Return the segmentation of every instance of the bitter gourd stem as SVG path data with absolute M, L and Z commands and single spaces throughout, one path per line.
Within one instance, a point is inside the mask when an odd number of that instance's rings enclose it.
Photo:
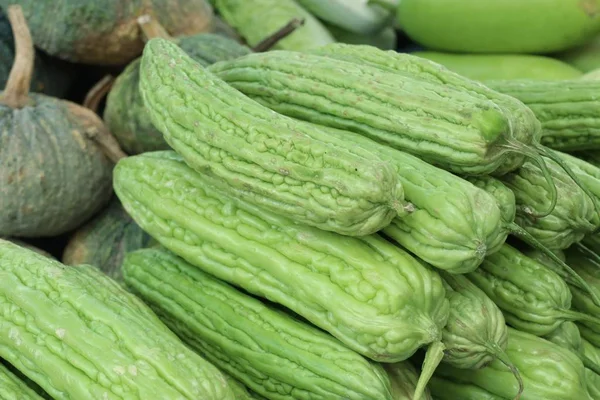
M 579 249 L 577 250 L 579 250 L 587 256 L 592 258 L 592 261 L 594 261 L 599 264 L 600 264 L 600 255 L 599 255 L 581 242 L 579 242 L 574 245 Z
M 501 362 L 510 369 L 516 379 L 518 383 L 519 388 L 517 393 L 513 400 L 518 400 L 521 398 L 524 388 L 524 383 L 520 372 L 517 367 L 513 364 L 508 355 L 498 344 L 494 343 L 490 343 L 486 346 L 488 351 L 493 355 Z
M 83 102 L 83 106 L 93 111 L 98 114 L 99 105 L 102 100 L 112 87 L 114 83 L 115 79 L 112 75 L 106 75 L 91 88 L 87 94 Z
M 559 316 L 569 321 L 578 321 L 585 322 L 596 325 L 600 328 L 600 318 L 577 311 L 571 310 L 556 310 Z
M 146 14 L 141 16 L 137 20 L 138 24 L 143 34 L 144 39 L 146 42 L 154 38 L 162 38 L 168 40 L 173 40 L 173 39 L 160 23 L 156 19 L 149 15 Z
M 554 262 L 564 271 L 564 274 L 571 278 L 570 282 L 576 286 L 588 292 L 591 297 L 593 302 L 600 307 L 600 299 L 586 281 L 574 270 L 528 232 L 513 222 L 507 225 L 509 232 L 531 246 L 537 249 L 552 260 Z
M 20 5 L 10 5 L 7 10 L 8 17 L 13 31 L 15 47 L 15 58 L 3 93 L 0 102 L 11 108 L 24 108 L 29 102 L 28 94 L 30 87 L 34 66 L 35 52 L 31 34 Z
M 264 52 L 269 50 L 279 42 L 288 36 L 296 30 L 305 24 L 305 19 L 294 18 L 289 22 L 273 34 L 264 39 L 251 49 L 255 52 Z
M 444 354 L 445 346 L 440 340 L 435 342 L 431 343 L 428 349 L 422 366 L 422 370 L 417 383 L 413 397 L 416 400 L 421 400 L 423 397 L 428 383 L 437 367 L 443 358 Z

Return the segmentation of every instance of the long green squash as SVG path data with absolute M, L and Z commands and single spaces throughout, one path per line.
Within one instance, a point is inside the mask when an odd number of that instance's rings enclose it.
M 554 271 L 542 264 L 528 257 L 506 243 L 499 251 L 487 257 L 478 269 L 465 276 L 483 291 L 503 312 L 506 321 L 509 325 L 526 332 L 540 336 L 546 335 L 555 330 L 563 321 L 577 321 L 592 324 L 600 324 L 600 316 L 592 314 L 571 310 L 572 295 L 568 285 Z
M 598 94 L 600 90 L 600 81 L 573 79 L 572 80 L 550 81 L 524 80 L 507 80 L 486 82 L 487 86 L 521 100 L 533 111 L 542 125 L 542 144 L 555 149 L 565 151 L 600 149 L 600 116 L 598 112 L 600 105 L 600 98 Z
M 3 305 L 0 314 L 0 355 L 37 384 L 56 400 L 77 399 L 103 400 L 108 399 L 181 399 L 234 400 L 231 390 L 218 370 L 183 344 L 157 317 L 147 306 L 94 267 L 89 266 L 69 267 L 6 241 L 0 241 L 0 296 Z
M 4 400 L 41 400 L 44 399 L 24 382 L 15 375 L 0 362 L 0 398 Z
M 326 333 L 246 294 L 195 267 L 169 252 L 163 250 L 145 249 L 128 254 L 124 264 L 124 274 L 127 285 L 154 309 L 166 324 L 194 349 L 210 361 L 259 394 L 274 400 L 294 399 L 335 400 L 392 400 L 389 381 L 382 368 L 360 356 Z
M 349 235 L 363 235 L 375 232 L 388 225 L 395 216 L 405 214 L 402 188 L 391 166 L 368 151 L 350 146 L 341 140 L 336 144 L 324 142 L 325 133 L 314 127 L 277 114 L 246 97 L 206 70 L 176 45 L 166 40 L 157 38 L 149 41 L 145 47 L 140 74 L 140 90 L 152 122 L 163 135 L 171 147 L 183 156 L 186 162 L 212 180 L 213 184 L 235 189 L 239 195 L 264 208 L 285 215 L 298 222 Z
M 584 366 L 579 358 L 570 351 L 541 338 L 508 327 L 508 340 L 507 353 L 523 376 L 524 390 L 520 400 L 593 400 L 587 392 Z M 442 364 L 430 382 L 430 389 L 437 400 L 512 400 L 517 390 L 517 383 L 508 368 L 498 360 L 478 371 L 464 370 Z
M 402 250 L 378 236 L 353 238 L 294 223 L 288 219 L 251 204 L 233 194 L 211 186 L 205 175 L 195 172 L 175 152 L 157 152 L 138 155 L 121 160 L 115 169 L 114 178 L 115 191 L 128 212 L 140 226 L 165 247 L 206 272 L 255 294 L 281 304 L 325 330 L 356 351 L 377 361 L 392 362 L 407 359 L 421 346 L 441 341 L 441 330 L 448 316 L 448 306 L 440 276 Z

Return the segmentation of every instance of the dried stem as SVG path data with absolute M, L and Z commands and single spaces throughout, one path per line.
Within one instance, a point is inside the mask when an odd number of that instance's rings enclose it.
M 99 105 L 102 100 L 108 93 L 112 87 L 114 83 L 115 79 L 112 75 L 106 75 L 91 88 L 84 99 L 83 106 L 93 111 L 98 114 Z
M 169 40 L 172 40 L 172 38 L 162 25 L 153 17 L 147 14 L 146 14 L 139 17 L 137 21 L 141 29 L 146 42 L 154 38 L 161 38 Z
M 305 21 L 306 20 L 302 19 L 294 18 L 284 26 L 273 34 L 266 38 L 255 46 L 253 49 L 254 52 L 264 52 L 269 50 L 274 47 L 277 43 L 287 37 L 297 29 L 304 25 Z

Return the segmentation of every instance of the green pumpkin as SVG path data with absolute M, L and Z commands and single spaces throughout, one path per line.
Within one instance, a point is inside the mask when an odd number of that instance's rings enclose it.
M 111 179 L 113 164 L 92 137 L 105 134 L 106 130 L 100 119 L 91 111 L 75 104 L 40 94 L 28 94 L 33 67 L 34 51 L 28 29 L 19 5 L 9 8 L 9 15 L 17 41 L 15 63 L 5 90 L 0 95 L 0 159 L 2 163 L 0 174 L 0 236 L 33 237 L 57 236 L 79 226 L 104 206 L 110 198 L 112 191 Z
M 153 125 L 145 109 L 141 95 L 138 88 L 140 77 L 140 67 L 141 57 L 132 62 L 117 78 L 107 98 L 105 110 L 103 116 L 108 128 L 118 141 L 124 151 L 130 154 L 137 154 L 150 151 L 167 150 L 169 148 L 162 135 Z M 202 65 L 207 66 L 218 61 L 229 60 L 251 53 L 249 48 L 231 39 L 215 34 L 199 34 L 175 39 L 176 43 L 193 58 Z
M 126 254 L 131 251 L 151 246 L 155 241 L 139 227 L 126 212 L 116 197 L 105 210 L 78 230 L 70 239 L 63 253 L 62 262 L 68 265 L 78 265 L 87 264 L 95 266 L 117 281 L 122 282 L 121 264 Z
M 205 0 L 40 0 L 0 0 L 0 6 L 5 9 L 12 4 L 21 5 L 31 30 L 35 45 L 46 53 L 68 61 L 96 65 L 124 65 L 139 55 L 144 47 L 137 20 L 143 14 L 155 15 L 172 35 L 189 35 L 201 32 L 209 32 L 212 28 L 213 9 Z

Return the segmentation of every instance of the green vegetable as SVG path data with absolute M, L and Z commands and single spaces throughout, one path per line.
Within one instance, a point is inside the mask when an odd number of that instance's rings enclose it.
M 139 89 L 141 59 L 136 59 L 118 76 L 107 98 L 103 117 L 109 129 L 117 139 L 124 150 L 131 155 L 149 151 L 170 149 L 163 137 L 162 133 L 154 127 L 146 110 Z M 217 61 L 232 59 L 252 52 L 249 48 L 223 36 L 207 33 L 175 38 L 170 37 L 156 19 L 147 17 L 139 24 L 148 39 L 156 37 L 162 37 L 173 41 L 190 56 L 199 63 L 206 66 Z
M 488 256 L 477 270 L 466 275 L 468 279 L 484 292 L 502 311 L 508 324 L 523 331 L 540 336 L 546 335 L 558 328 L 563 321 L 577 321 L 595 324 L 600 323 L 600 319 L 595 315 L 571 310 L 571 304 L 572 296 L 568 286 L 554 271 L 542 264 L 528 257 L 506 243 L 498 252 Z
M 219 371 L 184 345 L 142 302 L 92 266 L 69 267 L 6 241 L 0 241 L 0 296 L 4 299 L 5 311 L 0 317 L 0 355 L 35 382 L 56 400 L 79 398 L 92 399 L 117 399 L 126 395 L 133 399 L 180 399 L 234 400 L 233 395 Z
M 392 397 L 395 400 L 432 400 L 429 390 L 426 388 L 421 399 L 417 399 L 413 396 L 419 380 L 419 374 L 409 361 L 405 361 L 403 362 L 382 364 L 387 373 L 388 376 L 391 383 Z
M 442 64 L 451 70 L 468 78 L 483 81 L 504 79 L 561 80 L 578 78 L 582 76 L 582 72 L 566 63 L 550 57 L 527 54 L 462 54 L 427 51 L 418 51 L 411 54 Z
M 520 373 L 506 353 L 508 333 L 503 313 L 486 294 L 462 275 L 443 274 L 443 279 L 446 284 L 447 295 L 450 305 L 450 313 L 448 322 L 443 331 L 443 342 L 446 348 L 443 361 L 447 364 L 457 368 L 475 370 L 483 368 L 490 364 L 493 360 L 498 359 L 511 370 L 520 385 L 516 395 L 517 399 L 523 391 L 523 383 Z
M 600 81 L 574 79 L 559 81 L 537 81 L 533 80 L 511 81 L 490 81 L 485 83 L 492 88 L 521 100 L 531 109 L 542 124 L 542 144 L 555 149 L 565 151 L 600 149 L 600 116 L 597 111 L 600 107 L 600 98 L 597 94 L 600 90 Z
M 600 68 L 598 68 L 587 73 L 580 78 L 580 79 L 585 80 L 600 80 Z
M 516 216 L 516 200 L 513 191 L 511 190 L 499 180 L 490 176 L 468 176 L 463 178 L 477 187 L 482 189 L 489 193 L 496 201 L 501 212 L 502 220 L 505 224 L 509 224 L 513 222 Z
M 294 0 L 256 0 L 252 1 L 242 0 L 215 0 L 215 7 L 226 22 L 234 28 L 244 37 L 251 47 L 256 45 L 295 18 L 304 19 L 304 25 L 276 44 L 274 48 L 298 51 L 306 50 L 336 41 L 330 33 L 317 18 L 303 8 Z
M 205 175 L 214 184 L 235 192 L 267 210 L 288 216 L 294 221 L 352 236 L 370 234 L 388 225 L 395 216 L 408 214 L 403 201 L 403 189 L 390 165 L 366 150 L 354 147 L 341 140 L 334 143 L 319 129 L 277 114 L 253 101 L 211 74 L 172 43 L 163 39 L 152 39 L 145 47 L 140 76 L 140 90 L 152 122 L 173 149 L 183 156 L 187 163 Z
M 335 27 L 365 36 L 376 34 L 386 27 L 390 23 L 393 18 L 393 14 L 388 10 L 376 4 L 363 0 L 296 0 L 301 6 L 320 19 L 326 21 Z
M 37 394 L 34 390 L 16 376 L 10 370 L 0 363 L 0 397 L 4 400 L 42 400 L 43 398 Z
M 600 4 L 594 0 L 589 1 L 573 0 L 541 0 L 537 1 L 507 0 L 488 2 L 484 3 L 479 0 L 401 0 L 398 10 L 398 21 L 410 38 L 428 48 L 452 52 L 475 53 L 548 53 L 568 49 L 581 44 L 590 39 L 600 27 Z
M 569 50 L 559 55 L 560 59 L 570 64 L 584 72 L 590 72 L 600 67 L 600 32 L 596 36 L 589 40 L 583 45 Z
M 264 400 L 264 398 L 256 394 L 251 392 L 241 383 L 235 379 L 225 372 L 221 371 L 222 375 L 226 378 L 227 383 L 233 391 L 235 400 Z
M 586 381 L 588 390 L 592 398 L 595 399 L 600 398 L 600 375 L 592 370 L 587 368 L 586 369 Z M 583 351 L 585 357 L 595 363 L 595 365 L 600 365 L 600 349 L 599 349 L 584 339 L 582 339 Z
M 591 400 L 586 388 L 585 369 L 578 357 L 570 351 L 541 338 L 510 328 L 508 328 L 508 344 L 506 352 L 523 376 L 524 388 L 521 400 Z M 497 359 L 487 367 L 476 371 L 464 370 L 441 364 L 430 383 L 430 389 L 435 398 L 439 400 L 511 400 L 518 389 L 518 385 L 509 369 Z
M 67 244 L 62 257 L 62 262 L 68 265 L 77 265 L 86 264 L 95 266 L 115 280 L 121 282 L 122 278 L 121 264 L 127 252 L 150 246 L 152 242 L 152 238 L 140 228 L 123 209 L 116 197 L 104 211 L 75 232 Z
M 364 34 L 347 31 L 338 27 L 325 24 L 326 28 L 330 31 L 337 41 L 343 43 L 369 45 L 385 50 L 395 50 L 397 45 L 396 30 L 391 26 L 384 28 L 378 32 L 368 34 Z
M 585 367 L 597 373 L 600 373 L 600 365 L 592 358 L 587 355 L 593 351 L 593 345 L 589 344 L 588 354 L 586 354 L 580 332 L 576 324 L 569 321 L 565 321 L 554 331 L 549 334 L 544 336 L 544 338 L 562 347 L 570 350 L 580 357 Z
M 158 152 L 138 155 L 121 160 L 115 169 L 114 178 L 115 190 L 127 211 L 139 225 L 165 247 L 203 271 L 254 294 L 283 305 L 334 336 L 354 350 L 376 361 L 389 362 L 401 361 L 411 356 L 418 348 L 441 340 L 441 328 L 445 325 L 448 314 L 448 306 L 440 276 L 411 256 L 377 235 L 358 238 L 344 236 L 299 224 L 253 205 L 241 198 L 211 186 L 205 174 L 196 173 L 173 152 Z
M 33 67 L 34 50 L 28 28 L 19 6 L 9 7 L 8 14 L 15 33 L 16 55 L 9 81 L 0 96 L 0 122 L 3 127 L 0 133 L 0 159 L 2 163 L 0 170 L 0 236 L 37 237 L 56 236 L 78 227 L 104 206 L 110 200 L 112 164 L 92 137 L 104 137 L 108 135 L 100 119 L 91 111 L 73 103 L 42 95 L 28 93 Z
M 243 383 L 258 394 L 272 399 L 375 400 L 392 400 L 389 381 L 382 368 L 353 352 L 329 335 L 287 314 L 256 299 L 205 273 L 169 252 L 152 249 L 147 249 L 129 253 L 124 264 L 124 274 L 127 285 L 154 309 L 166 324 L 194 349 L 216 365 Z
M 51 254 L 46 251 L 39 248 L 21 240 L 12 238 L 0 238 L 1 239 L 7 240 L 21 247 L 23 247 L 36 252 L 43 255 L 47 257 L 54 258 Z
M 18 4 L 22 6 L 31 30 L 36 47 L 51 55 L 73 62 L 96 65 L 124 65 L 139 55 L 143 48 L 141 33 L 137 25 L 137 18 L 143 14 L 155 15 L 172 35 L 189 35 L 212 30 L 213 10 L 205 0 L 154 0 L 127 2 L 126 7 L 121 0 L 90 1 L 66 0 L 43 1 L 37 0 L 0 0 L 0 7 L 5 8 L 12 4 Z

